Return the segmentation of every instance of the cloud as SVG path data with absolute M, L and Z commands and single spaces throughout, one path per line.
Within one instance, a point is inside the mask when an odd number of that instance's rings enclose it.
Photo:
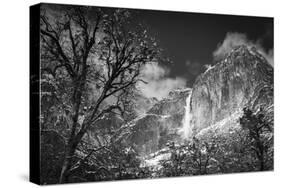
M 261 53 L 267 60 L 272 66 L 273 68 L 274 66 L 274 54 L 273 49 L 270 49 L 267 53 L 264 51 L 260 51 Z
M 273 49 L 271 49 L 267 52 L 263 47 L 261 44 L 262 43 L 262 39 L 258 39 L 257 41 L 252 41 L 248 39 L 246 34 L 242 33 L 232 32 L 228 32 L 223 42 L 219 44 L 217 48 L 213 53 L 213 57 L 216 59 L 220 59 L 223 57 L 235 47 L 240 45 L 255 46 L 258 51 L 263 55 L 272 66 L 274 66 L 274 63 L 273 56 L 274 58 Z
M 188 68 L 191 64 L 192 65 L 191 61 L 187 60 L 186 60 L 185 64 Z
M 179 77 L 173 78 L 169 77 L 170 69 L 166 67 L 161 66 L 157 63 L 156 62 L 152 62 L 145 65 L 142 70 L 142 77 L 147 83 L 148 84 L 142 83 L 138 83 L 138 87 L 144 96 L 150 98 L 155 97 L 158 99 L 162 99 L 168 96 L 169 92 L 175 89 L 182 88 L 186 87 L 186 79 Z

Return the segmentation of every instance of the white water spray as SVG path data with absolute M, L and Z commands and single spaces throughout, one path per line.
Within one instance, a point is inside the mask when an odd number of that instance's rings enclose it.
M 188 137 L 189 139 L 192 133 L 191 118 L 192 117 L 190 109 L 190 105 L 192 92 L 191 91 L 189 95 L 186 99 L 185 113 L 184 116 L 182 123 L 183 127 L 182 125 L 182 130 L 184 138 L 188 139 Z

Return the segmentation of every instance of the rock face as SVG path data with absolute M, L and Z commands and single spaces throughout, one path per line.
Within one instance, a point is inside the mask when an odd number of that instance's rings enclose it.
M 228 117 L 246 106 L 252 105 L 253 108 L 257 108 L 261 106 L 265 108 L 273 104 L 273 69 L 259 53 L 255 49 L 244 46 L 241 46 L 232 50 L 223 60 L 207 70 L 197 78 L 194 84 L 191 99 L 191 107 L 193 131 L 195 133 Z
M 176 142 L 181 142 L 183 139 L 181 134 L 182 124 L 182 120 L 185 112 L 184 108 L 186 104 L 185 103 L 186 98 L 190 93 L 191 89 L 187 89 L 183 90 L 178 90 L 171 92 L 167 98 L 162 100 L 158 102 L 142 117 L 137 120 L 133 126 L 132 133 L 127 141 L 134 146 L 139 153 L 144 156 L 148 154 L 153 153 L 166 146 L 167 142 L 171 141 Z

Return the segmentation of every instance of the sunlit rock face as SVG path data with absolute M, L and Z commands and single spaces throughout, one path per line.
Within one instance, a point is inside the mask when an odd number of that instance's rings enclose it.
M 176 90 L 170 93 L 168 97 L 158 102 L 142 117 L 137 120 L 133 126 L 132 133 L 127 141 L 129 141 L 130 145 L 133 145 L 140 155 L 144 156 L 148 154 L 153 153 L 166 146 L 169 141 L 178 142 L 182 142 L 183 138 L 181 133 L 182 127 L 182 120 L 184 116 L 185 110 L 185 104 L 187 96 L 190 94 L 190 89 L 185 89 L 183 90 Z
M 191 100 L 191 107 L 193 131 L 195 133 L 228 117 L 234 113 L 242 109 L 243 107 L 251 105 L 255 108 L 262 106 L 265 108 L 273 104 L 273 69 L 259 53 L 255 49 L 244 46 L 241 46 L 232 50 L 222 61 L 211 67 L 198 77 L 193 86 Z

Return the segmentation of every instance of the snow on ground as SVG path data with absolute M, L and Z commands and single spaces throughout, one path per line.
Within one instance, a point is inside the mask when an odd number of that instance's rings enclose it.
M 230 129 L 235 128 L 239 128 L 239 126 L 235 126 L 239 123 L 238 122 L 240 116 L 241 118 L 242 112 L 241 110 L 238 110 L 229 116 L 223 119 L 208 127 L 201 130 L 197 135 L 199 137 L 205 134 L 210 131 L 218 131 L 222 133 L 223 132 L 228 132 Z
M 208 66 L 208 67 L 204 73 L 203 74 L 203 75 L 207 73 L 207 72 L 215 67 L 215 65 L 213 66 L 209 65 L 211 66 Z
M 151 154 L 144 158 L 142 166 L 156 168 L 161 168 L 160 163 L 160 161 L 164 160 L 168 160 L 171 156 L 171 153 L 170 153 L 168 148 L 164 148 L 156 152 Z
M 161 164 L 159 164 L 161 160 L 167 160 L 169 159 L 171 154 L 169 153 L 165 153 L 158 155 L 150 159 L 146 159 L 145 162 L 145 166 L 150 166 L 154 167 L 152 166 L 156 167 L 160 165 Z

